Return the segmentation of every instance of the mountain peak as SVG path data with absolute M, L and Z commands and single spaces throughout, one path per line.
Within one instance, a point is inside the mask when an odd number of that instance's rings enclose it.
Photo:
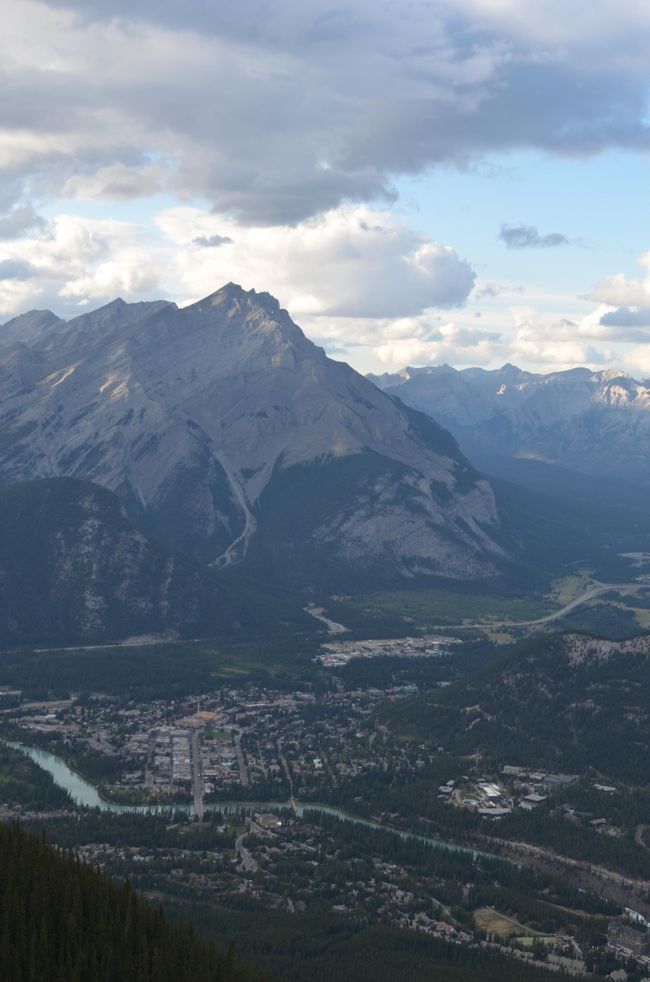
M 201 308 L 207 305 L 216 307 L 225 304 L 237 302 L 264 308 L 270 313 L 277 314 L 281 309 L 279 301 L 269 293 L 265 291 L 259 292 L 254 289 L 246 290 L 239 284 L 230 281 L 219 289 L 191 305 L 190 308 Z
M 35 309 L 19 315 L 6 322 L 0 329 L 0 344 L 6 345 L 21 342 L 30 345 L 40 342 L 52 331 L 65 322 L 50 310 Z
M 89 480 L 115 491 L 146 532 L 172 549 L 224 567 L 245 560 L 283 577 L 302 576 L 292 568 L 308 552 L 311 571 L 329 556 L 341 569 L 363 569 L 378 580 L 434 574 L 464 579 L 493 574 L 500 547 L 489 535 L 500 524 L 491 490 L 461 455 L 455 442 L 430 420 L 385 395 L 347 365 L 329 360 L 303 333 L 274 297 L 230 282 L 211 295 L 182 309 L 163 304 L 125 304 L 119 300 L 79 317 L 52 334 L 39 353 L 38 378 L 23 371 L 19 383 L 0 377 L 0 479 L 15 482 L 41 473 Z

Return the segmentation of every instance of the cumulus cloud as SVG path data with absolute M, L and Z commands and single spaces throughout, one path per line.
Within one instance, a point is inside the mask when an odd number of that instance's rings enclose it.
M 388 339 L 377 346 L 376 353 L 379 360 L 387 366 L 400 367 L 406 365 L 417 365 L 436 364 L 450 361 L 457 365 L 484 364 L 494 358 L 495 352 L 501 349 L 500 334 L 468 329 L 451 322 L 440 326 L 437 330 L 422 337 L 412 336 L 401 339 Z
M 225 281 L 233 279 L 249 287 L 264 288 L 277 295 L 293 314 L 356 318 L 401 318 L 418 314 L 430 307 L 452 308 L 463 304 L 473 287 L 475 276 L 471 266 L 449 246 L 440 244 L 394 220 L 388 213 L 362 206 L 339 208 L 294 226 L 278 226 L 267 228 L 240 226 L 221 215 L 217 216 L 189 207 L 169 209 L 159 215 L 156 222 L 168 241 L 178 248 L 174 261 L 175 275 L 189 297 L 196 298 L 208 294 Z M 204 244 L 214 236 L 227 240 L 216 249 L 206 249 Z
M 650 306 L 650 251 L 639 256 L 637 262 L 645 271 L 644 279 L 631 278 L 623 273 L 619 273 L 607 276 L 601 279 L 591 291 L 586 295 L 585 299 L 615 307 L 641 307 Z
M 568 155 L 596 153 L 611 147 L 648 149 L 650 138 L 646 117 L 647 63 L 650 23 L 643 5 L 628 3 L 622 19 L 619 4 L 603 0 L 598 18 L 580 5 L 580 18 L 563 10 L 554 30 L 531 1 L 443 0 L 435 4 L 378 4 L 373 0 L 354 0 L 342 7 L 331 0 L 277 0 L 272 7 L 254 0 L 178 4 L 145 0 L 89 0 L 85 3 L 36 0 L 5 0 L 0 45 L 4 95 L 0 109 L 0 161 L 13 181 L 29 172 L 41 193 L 125 199 L 164 191 L 204 197 L 218 209 L 251 224 L 297 223 L 347 202 L 391 201 L 396 176 L 419 173 L 439 163 L 465 164 L 482 154 L 532 148 Z
M 541 235 L 534 226 L 522 225 L 512 225 L 502 224 L 498 238 L 503 241 L 508 249 L 541 248 L 552 248 L 569 244 L 570 240 L 566 235 L 557 232 Z
M 0 243 L 0 311 L 4 314 L 15 314 L 37 305 L 52 306 L 62 313 L 68 312 L 78 304 L 111 299 L 118 295 L 143 298 L 154 295 L 160 290 L 159 279 L 163 258 L 153 250 L 147 233 L 138 226 L 112 220 L 93 220 L 71 215 L 59 215 L 40 234 Z

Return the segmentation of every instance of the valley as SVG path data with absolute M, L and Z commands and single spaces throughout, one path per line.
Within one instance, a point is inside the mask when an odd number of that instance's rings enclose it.
M 184 309 L 164 302 L 113 303 L 70 320 L 28 317 L 21 340 L 0 347 L 0 813 L 5 823 L 20 822 L 117 879 L 126 876 L 144 895 L 222 946 L 231 942 L 265 972 L 299 982 L 341 977 L 388 982 L 406 965 L 415 982 L 427 982 L 435 965 L 445 980 L 607 976 L 624 962 L 629 982 L 640 982 L 650 965 L 633 925 L 650 923 L 650 854 L 643 834 L 650 807 L 647 761 L 650 518 L 642 484 L 587 477 L 557 464 L 497 456 L 485 442 L 479 470 L 448 430 L 313 345 L 272 296 L 230 284 Z
M 501 972 L 548 971 L 601 973 L 617 961 L 606 937 L 607 925 L 621 923 L 623 906 L 650 918 L 650 859 L 637 833 L 650 802 L 633 763 L 622 764 L 635 742 L 633 720 L 621 728 L 612 709 L 605 743 L 597 742 L 604 723 L 586 715 L 570 724 L 580 727 L 581 756 L 560 758 L 537 712 L 537 743 L 523 741 L 519 721 L 536 715 L 525 702 L 510 705 L 500 672 L 518 678 L 512 654 L 492 645 L 442 635 L 427 657 L 411 657 L 404 641 L 365 641 L 375 655 L 329 663 L 318 654 L 365 643 L 325 637 L 299 641 L 281 659 L 252 642 L 237 653 L 225 642 L 211 655 L 202 646 L 134 647 L 114 653 L 110 667 L 98 651 L 0 655 L 0 672 L 20 690 L 17 704 L 2 709 L 0 731 L 4 738 L 34 748 L 30 759 L 10 747 L 0 751 L 10 771 L 27 766 L 21 784 L 4 785 L 4 817 L 47 829 L 48 840 L 64 845 L 75 842 L 83 857 L 117 878 L 126 872 L 146 895 L 161 901 L 172 915 L 190 916 L 209 938 L 236 937 L 240 952 L 300 980 L 318 969 L 300 940 L 304 932 L 343 931 L 342 957 L 350 964 L 374 927 L 380 928 L 418 973 L 416 952 L 423 936 L 440 958 L 450 944 L 470 966 L 474 950 L 505 960 Z M 640 683 L 648 664 L 644 642 L 575 641 L 567 634 L 566 641 L 540 639 L 515 657 L 536 659 L 537 671 L 551 672 L 562 642 L 577 674 L 566 679 L 566 707 L 596 691 L 625 668 L 628 687 Z M 265 955 L 249 945 L 251 917 L 268 944 Z M 301 952 L 291 969 L 280 951 L 281 936 Z M 53 699 L 46 687 L 66 677 L 70 688 Z M 511 743 L 492 730 L 497 719 L 514 733 Z M 556 736 L 566 755 L 571 742 L 560 730 Z M 59 791 L 45 780 L 50 770 L 62 782 Z M 392 956 L 380 944 L 385 969 L 391 972 Z M 196 815 L 196 780 L 201 786 L 200 814 Z M 57 660 L 50 682 L 42 667 Z M 51 752 L 68 762 L 72 772 L 57 764 Z M 358 977 L 378 970 L 372 959 Z M 149 677 L 154 659 L 161 668 L 157 678 Z M 530 684 L 547 689 L 551 676 Z M 262 675 L 274 666 L 276 682 Z

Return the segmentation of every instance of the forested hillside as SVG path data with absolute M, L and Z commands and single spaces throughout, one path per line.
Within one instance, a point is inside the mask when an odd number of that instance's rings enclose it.
M 186 982 L 261 982 L 263 976 L 241 964 L 232 954 L 223 954 L 198 939 L 190 929 L 171 925 L 158 910 L 141 900 L 128 884 L 118 885 L 73 858 L 60 853 L 14 826 L 0 825 L 0 977 L 3 982 Z
M 650 680 L 650 638 L 644 636 L 621 641 L 610 641 L 584 635 L 570 634 L 537 639 L 466 680 L 387 709 L 384 714 L 385 722 L 396 732 L 418 739 L 426 739 L 461 757 L 478 754 L 496 764 L 509 763 L 581 773 L 590 768 L 606 777 L 643 785 L 647 778 L 648 728 Z

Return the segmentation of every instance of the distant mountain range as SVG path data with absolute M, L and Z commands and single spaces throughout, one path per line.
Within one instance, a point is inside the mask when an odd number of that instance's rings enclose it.
M 382 392 L 348 366 L 331 360 L 303 334 L 273 297 L 231 284 L 183 310 L 167 302 L 127 304 L 120 299 L 65 323 L 48 312 L 33 311 L 0 328 L 0 481 L 7 483 L 62 476 L 93 482 L 117 493 L 134 525 L 165 546 L 221 569 L 242 562 L 273 577 L 316 576 L 326 570 L 356 570 L 388 579 L 430 574 L 461 579 L 491 575 L 502 550 L 497 541 L 499 521 L 491 486 L 469 464 L 452 437 L 433 421 Z
M 585 474 L 637 481 L 650 481 L 650 381 L 638 381 L 622 372 L 613 370 L 595 372 L 582 368 L 542 375 L 529 373 L 507 363 L 499 370 L 489 371 L 478 368 L 456 370 L 447 365 L 419 368 L 407 368 L 397 373 L 368 377 L 378 386 L 411 406 L 429 414 L 453 433 L 465 453 L 482 461 L 488 456 L 526 458 L 556 465 Z

